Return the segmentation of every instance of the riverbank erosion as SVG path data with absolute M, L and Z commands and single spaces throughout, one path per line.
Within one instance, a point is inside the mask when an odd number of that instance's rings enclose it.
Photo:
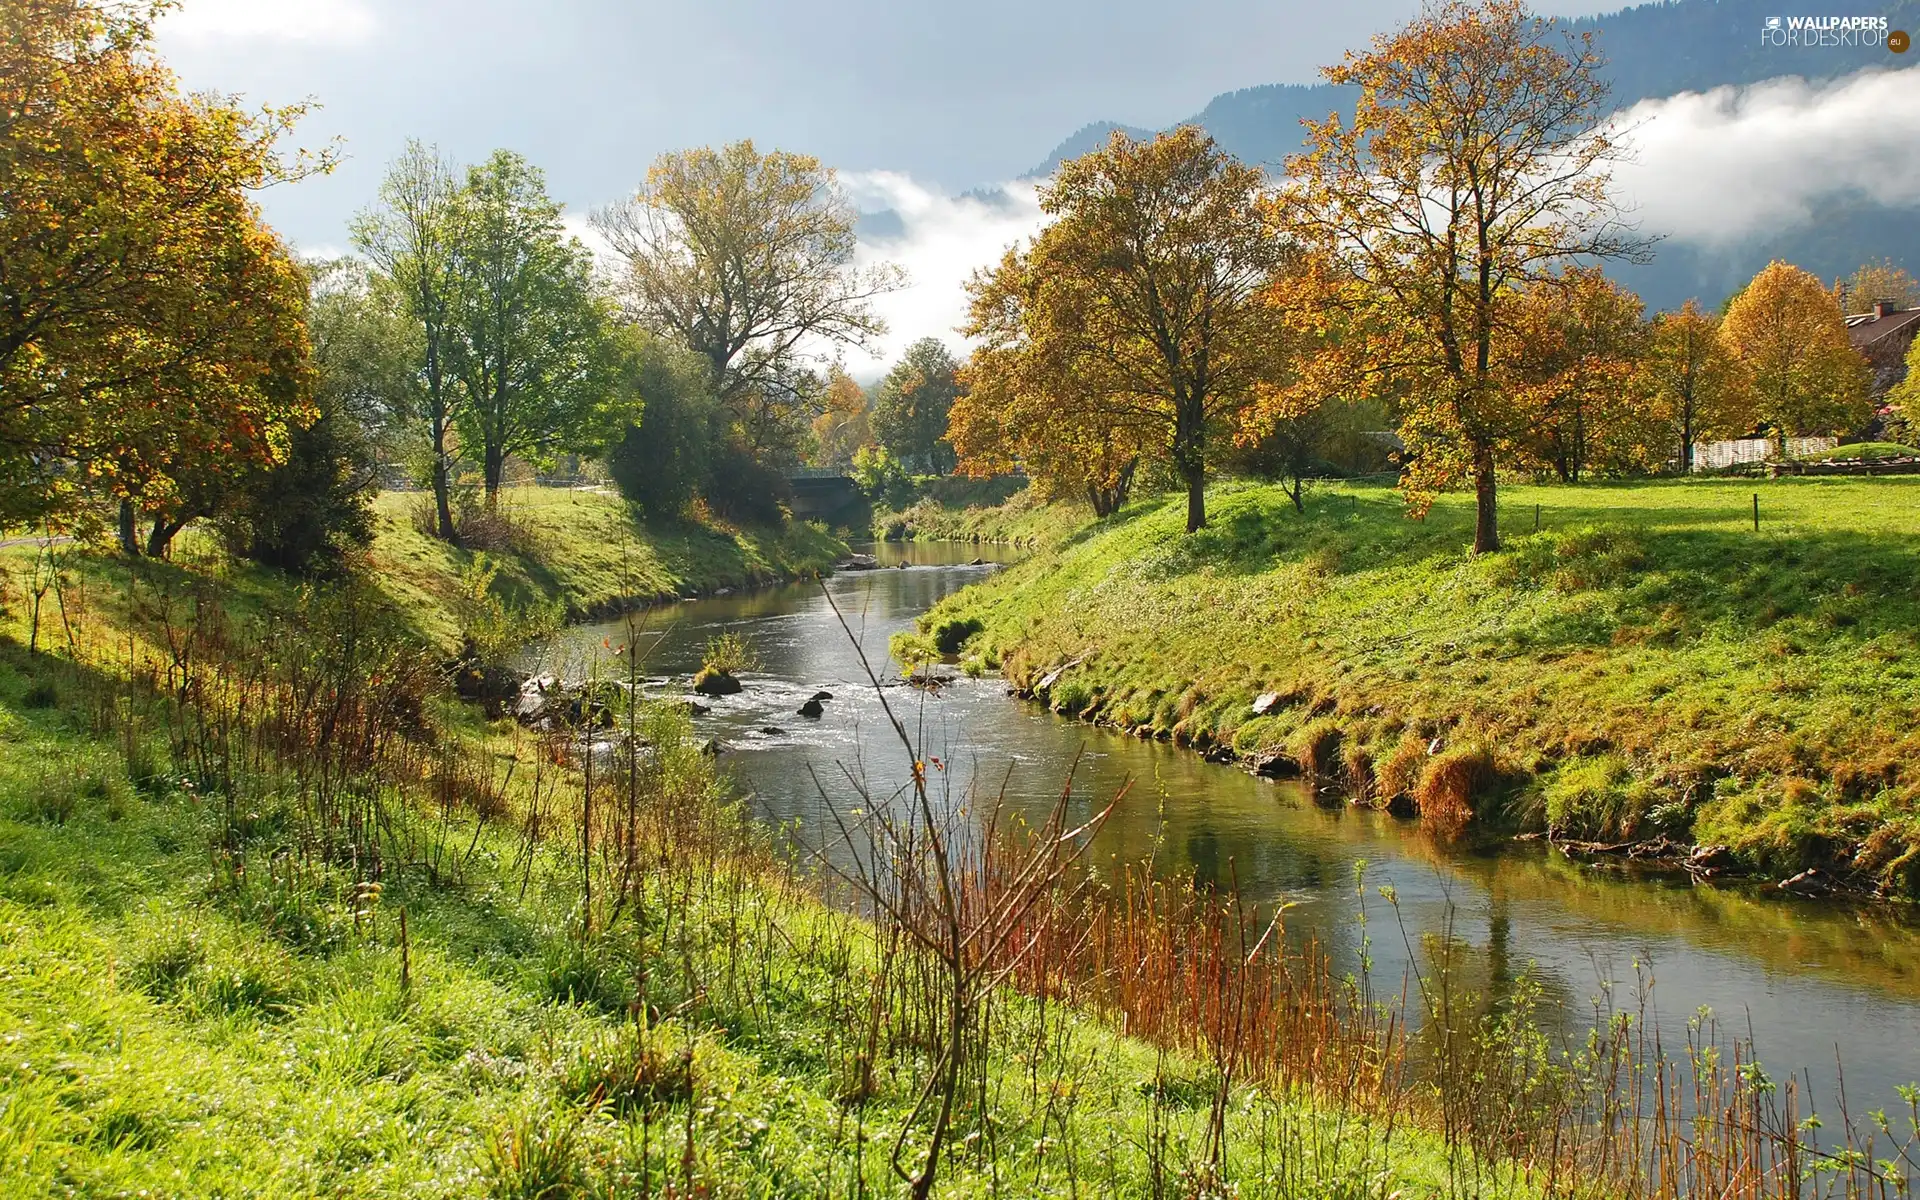
M 1409 520 L 1395 491 L 1340 483 L 1316 486 L 1302 515 L 1278 489 L 1232 483 L 1214 489 L 1211 526 L 1190 536 L 1167 501 L 1151 500 L 1046 542 L 1038 553 L 936 607 L 921 622 L 927 637 L 1062 714 L 1156 737 L 1269 772 L 1297 771 L 1334 795 L 1456 827 L 1473 820 L 1508 832 L 1543 834 L 1582 852 L 1652 852 L 1703 874 L 1757 873 L 1804 892 L 1847 890 L 1911 899 L 1920 887 L 1920 591 L 1920 486 L 1889 479 L 1671 482 L 1503 489 L 1501 552 L 1469 556 L 1471 497 L 1444 496 L 1425 520 Z

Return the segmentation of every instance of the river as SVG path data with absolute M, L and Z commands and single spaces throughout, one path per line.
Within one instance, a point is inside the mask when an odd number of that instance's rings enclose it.
M 633 637 L 644 649 L 647 675 L 686 681 L 710 637 L 726 628 L 749 637 L 762 661 L 740 696 L 717 699 L 696 728 L 728 746 L 722 761 L 763 817 L 815 848 L 838 839 L 822 804 L 853 808 L 863 803 L 850 775 L 876 796 L 898 789 L 910 768 L 881 708 L 881 694 L 946 769 L 939 779 L 963 796 L 975 779 L 1019 810 L 1046 812 L 1078 761 L 1074 806 L 1083 817 L 1106 803 L 1127 778 L 1134 784 L 1091 850 L 1103 862 L 1153 861 L 1157 871 L 1218 884 L 1235 877 L 1246 901 L 1289 904 L 1287 937 L 1320 942 L 1343 971 L 1357 968 L 1362 952 L 1355 865 L 1364 861 L 1370 959 L 1377 988 L 1397 992 L 1409 957 L 1450 936 L 1469 989 L 1497 996 L 1530 970 L 1566 1031 L 1577 1033 L 1609 990 L 1615 1006 L 1638 1008 L 1645 998 L 1669 1048 L 1684 1043 L 1687 1021 L 1708 1007 L 1731 1033 L 1752 1031 L 1760 1057 L 1777 1079 L 1790 1069 L 1808 1074 L 1819 1109 L 1829 1111 L 1836 1061 L 1843 1063 L 1852 1110 L 1901 1109 L 1895 1087 L 1920 1078 L 1920 931 L 1889 912 L 1850 909 L 1576 863 L 1541 846 L 1440 843 L 1413 822 L 1362 809 L 1314 804 L 1299 784 L 1264 780 L 1179 749 L 1060 719 L 1009 696 L 1002 679 L 961 679 L 933 694 L 896 685 L 876 694 L 834 609 L 836 604 L 882 678 L 895 673 L 887 641 L 938 600 L 995 569 L 966 563 L 993 548 L 939 544 L 873 547 L 886 570 L 842 573 L 825 582 L 698 600 L 620 620 L 570 629 L 539 654 L 543 666 L 574 676 Z M 796 713 L 820 689 L 834 693 L 817 721 Z M 1397 909 L 1380 898 L 1380 886 L 1394 889 Z

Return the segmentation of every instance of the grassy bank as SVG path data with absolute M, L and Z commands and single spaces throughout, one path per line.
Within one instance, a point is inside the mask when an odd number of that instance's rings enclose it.
M 694 737 L 684 704 L 624 691 L 592 757 L 575 730 L 490 722 L 450 695 L 429 629 L 458 620 L 425 588 L 399 605 L 376 572 L 313 589 L 205 556 L 132 564 L 77 554 L 44 604 L 42 650 L 24 649 L 26 576 L 10 577 L 0 657 L 0 1195 L 483 1197 L 524 1200 L 595 1196 L 1238 1196 L 1322 1199 L 1660 1195 L 1643 1166 L 1756 1198 L 1801 1195 L 1805 1129 L 1719 1056 L 1658 1065 L 1636 1055 L 1625 1023 L 1559 1052 L 1529 1029 L 1527 987 L 1497 1001 L 1460 992 L 1442 964 L 1421 990 L 1419 1019 L 1244 920 L 1231 899 L 1141 880 L 1121 897 L 1090 890 L 1059 824 L 982 842 L 964 797 L 881 797 L 851 813 L 843 863 L 887 861 L 883 877 L 809 877 L 779 857 Z M 1640 1103 L 1682 1087 L 1710 1114 L 1701 1129 Z M 945 854 L 963 838 L 993 853 Z
M 1041 503 L 1026 488 L 1014 492 L 998 503 L 995 490 L 985 488 L 982 495 L 930 495 L 901 510 L 880 509 L 875 514 L 874 534 L 877 539 L 892 541 L 949 541 L 1034 546 L 1065 538 L 1085 519 L 1072 507 Z
M 1296 767 L 1371 804 L 1410 806 L 1452 823 L 1467 815 L 1576 840 L 1650 839 L 1726 844 L 1746 867 L 1781 877 L 1815 866 L 1893 895 L 1913 896 L 1920 878 L 1920 734 L 1920 480 L 1677 481 L 1503 490 L 1503 552 L 1469 557 L 1471 497 L 1446 496 L 1425 521 L 1408 520 L 1394 491 L 1339 484 L 1317 488 L 1303 517 L 1273 488 L 1224 484 L 1211 495 L 1211 528 L 1189 538 L 1170 504 L 1151 500 L 1082 530 L 939 607 L 924 622 L 952 642 L 975 629 L 966 652 L 1047 700 L 1057 711 L 1259 763 Z
M 1029 993 L 975 974 L 960 1027 L 924 948 L 895 924 L 872 925 L 820 901 L 737 806 L 678 705 L 638 704 L 620 714 L 599 779 L 590 783 L 573 734 L 488 721 L 450 696 L 425 632 L 456 622 L 428 583 L 397 593 L 385 562 L 412 539 L 387 525 L 369 573 L 319 590 L 192 551 L 167 564 L 65 552 L 62 585 L 43 597 L 41 650 L 25 649 L 28 549 L 14 550 L 0 645 L 0 1194 L 11 1196 L 695 1196 L 898 1195 L 924 1167 L 935 1125 L 929 1084 L 959 1062 L 938 1196 L 1201 1194 L 1231 1176 L 1248 1196 L 1439 1196 L 1473 1159 L 1413 1122 L 1393 1098 L 1375 1115 L 1256 1085 L 1209 1052 L 1205 1025 L 1161 1017 L 1156 1043 L 1119 1035 L 1113 1016 L 1061 1004 L 1067 983 L 1032 956 L 1003 964 L 1040 975 Z M 1509 1165 L 1480 1194 L 1538 1195 Z M 547 558 L 557 596 L 591 594 Z
M 824 574 L 847 552 L 843 542 L 814 526 L 796 521 L 776 530 L 687 522 L 638 525 L 623 501 L 609 493 L 528 487 L 503 491 L 499 522 L 486 541 L 493 548 L 477 552 L 456 549 L 419 531 L 413 515 L 423 496 L 384 493 L 376 504 L 376 537 L 370 553 L 370 573 L 395 600 L 419 613 L 429 633 L 444 643 L 453 637 L 452 613 L 463 591 L 463 575 L 481 553 L 498 570 L 493 587 L 515 604 L 557 603 L 569 621 L 604 616 L 629 608 Z

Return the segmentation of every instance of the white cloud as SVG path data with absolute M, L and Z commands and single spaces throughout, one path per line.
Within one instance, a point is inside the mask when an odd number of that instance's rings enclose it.
M 1791 76 L 1741 88 L 1728 87 L 1640 102 L 1619 118 L 1634 159 L 1615 168 L 1615 182 L 1645 230 L 1700 244 L 1727 245 L 1753 234 L 1817 221 L 1822 204 L 1841 195 L 1862 195 L 1884 204 L 1920 206 L 1920 154 L 1913 131 L 1920 128 L 1920 69 L 1865 72 L 1819 86 Z
M 280 41 L 305 41 L 335 43 L 357 42 L 373 34 L 379 22 L 364 0 L 186 0 L 182 6 L 162 19 L 159 29 L 162 34 L 197 43 Z
M 900 219 L 898 234 L 863 236 L 855 255 L 862 267 L 886 261 L 901 265 L 908 274 L 909 287 L 880 298 L 875 307 L 888 323 L 888 334 L 876 349 L 879 361 L 892 362 L 908 344 L 922 337 L 938 337 L 957 350 L 963 341 L 956 329 L 966 316 L 965 283 L 975 269 L 993 265 L 1009 246 L 1034 234 L 1043 222 L 1034 186 L 1025 182 L 1003 184 L 987 198 L 977 196 L 953 197 L 933 191 L 905 175 L 888 171 L 845 174 L 840 179 L 859 208 L 869 212 L 890 211 Z

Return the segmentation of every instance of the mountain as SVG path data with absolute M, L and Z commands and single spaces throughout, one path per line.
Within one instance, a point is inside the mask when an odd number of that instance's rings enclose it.
M 1671 0 L 1559 23 L 1573 35 L 1590 33 L 1604 57 L 1614 104 L 1624 109 L 1640 101 L 1793 75 L 1815 82 L 1840 78 L 1870 67 L 1899 68 L 1907 62 L 1884 46 L 1785 46 L 1764 44 L 1762 34 L 1768 20 L 1785 12 L 1808 17 L 1847 17 L 1863 12 L 1857 0 Z M 1843 274 L 1869 259 L 1890 258 L 1920 273 L 1920 198 L 1911 206 L 1885 206 L 1860 197 L 1838 201 L 1812 225 L 1772 231 L 1729 247 L 1711 250 L 1674 242 L 1663 243 L 1650 265 L 1620 268 L 1617 273 L 1654 307 L 1672 307 L 1692 295 L 1714 305 L 1773 257 L 1785 258 L 1829 278 Z M 1303 146 L 1302 120 L 1352 112 L 1357 91 L 1325 84 L 1273 84 L 1219 94 L 1199 112 L 1173 125 L 1199 124 L 1237 158 L 1278 171 Z M 1119 125 L 1093 122 L 1063 141 L 1030 175 L 1046 176 L 1065 160 L 1097 147 Z M 1898 0 L 1872 15 L 1887 15 L 1890 29 L 1920 33 L 1920 0 Z

